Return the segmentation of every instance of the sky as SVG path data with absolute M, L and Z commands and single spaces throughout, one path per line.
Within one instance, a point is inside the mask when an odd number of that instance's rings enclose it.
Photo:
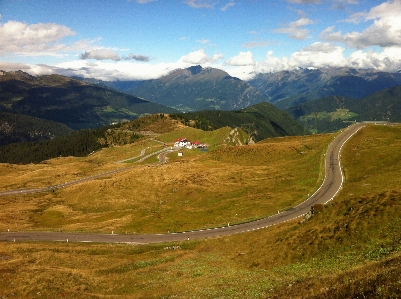
M 0 70 L 9 71 L 21 70 L 33 75 L 56 74 L 94 78 L 107 81 L 118 80 L 141 80 L 156 79 L 178 68 L 184 68 L 194 65 L 219 68 L 240 79 L 249 80 L 257 74 L 302 68 L 342 67 L 371 68 L 381 71 L 395 72 L 401 70 L 401 0 L 378 1 L 374 0 L 173 0 L 0 0 Z

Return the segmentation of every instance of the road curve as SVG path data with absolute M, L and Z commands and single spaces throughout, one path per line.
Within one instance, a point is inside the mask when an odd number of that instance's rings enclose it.
M 76 180 L 46 187 L 38 188 L 33 188 L 23 189 L 4 191 L 0 191 L 0 196 L 6 196 L 28 194 L 32 193 L 47 192 L 52 191 L 74 185 L 84 182 L 96 179 L 101 177 L 108 176 L 131 169 L 135 167 L 141 167 L 137 165 L 129 167 L 124 167 L 109 171 Z M 133 163 L 138 163 L 142 162 L 152 156 L 158 155 L 159 159 L 158 165 L 165 163 L 166 159 L 165 155 L 170 152 L 177 150 L 175 149 L 164 148 L 160 150 L 144 156 L 145 152 L 145 148 L 139 156 L 134 157 L 116 162 L 117 164 L 120 163 L 139 158 L 141 158 Z
M 144 244 L 162 242 L 180 241 L 204 238 L 209 238 L 228 235 L 256 230 L 264 228 L 291 220 L 302 216 L 309 212 L 311 208 L 314 204 L 325 204 L 334 198 L 342 186 L 343 180 L 343 176 L 340 163 L 340 154 L 342 147 L 346 141 L 367 124 L 363 123 L 357 123 L 347 128 L 336 137 L 328 147 L 325 157 L 325 178 L 319 189 L 310 197 L 299 205 L 272 216 L 251 222 L 217 228 L 177 233 L 161 234 L 94 234 L 84 233 L 62 232 L 0 232 L 0 241 L 51 241 L 74 242 L 95 242 L 118 243 Z

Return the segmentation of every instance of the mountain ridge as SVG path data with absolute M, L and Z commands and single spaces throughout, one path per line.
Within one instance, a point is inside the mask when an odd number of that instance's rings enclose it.
M 317 99 L 328 96 L 342 96 L 354 98 L 363 98 L 373 93 L 383 89 L 401 85 L 401 72 L 391 73 L 381 72 L 371 69 L 356 69 L 344 67 L 342 68 L 300 69 L 292 71 L 282 71 L 274 73 L 269 73 L 259 74 L 249 81 L 251 85 L 260 90 L 261 93 L 267 97 L 271 103 L 282 109 L 286 109 L 292 106 L 296 106 L 304 102 Z
M 127 87 L 121 91 L 141 97 L 153 102 L 168 106 L 184 112 L 206 110 L 232 110 L 244 108 L 254 104 L 267 101 L 266 97 L 248 83 L 230 75 L 226 72 L 222 70 L 210 67 L 204 68 L 199 65 L 183 69 L 176 69 L 158 79 L 149 80 L 135 85 L 131 88 Z M 110 88 L 115 88 L 115 85 L 109 83 Z
M 351 121 L 378 121 L 401 122 L 401 85 L 396 86 L 378 91 L 361 99 L 357 99 L 343 96 L 328 96 L 312 101 L 308 101 L 296 106 L 286 109 L 287 112 L 300 122 L 316 122 L 320 130 L 335 131 L 345 127 Z M 313 125 L 308 128 L 312 129 Z
M 44 75 L 35 77 L 21 71 L 13 72 L 7 72 L 1 71 L 0 82 L 0 111 L 31 116 L 54 121 L 62 123 L 73 129 L 93 128 L 112 123 L 131 120 L 143 115 L 155 113 L 169 113 L 176 112 L 176 110 L 159 104 L 153 103 L 137 97 L 90 84 L 71 78 L 59 75 Z
M 301 68 L 289 71 L 285 70 L 272 73 L 261 73 L 246 82 L 231 76 L 226 72 L 220 69 L 197 65 L 184 69 L 175 69 L 168 74 L 158 79 L 139 81 L 101 81 L 93 79 L 79 79 L 86 82 L 95 84 L 137 96 L 175 108 L 183 112 L 207 110 L 232 110 L 239 109 L 262 102 L 269 102 L 284 110 L 308 101 L 328 96 L 344 96 L 359 99 L 383 89 L 401 85 L 401 72 L 388 73 L 371 69 L 358 69 L 347 67 L 329 67 L 317 69 L 313 68 Z M 246 101 L 238 100 L 242 98 Z

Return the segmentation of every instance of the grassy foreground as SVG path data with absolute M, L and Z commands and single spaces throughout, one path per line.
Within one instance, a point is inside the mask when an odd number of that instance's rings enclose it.
M 60 230 L 108 233 L 164 233 L 206 228 L 238 223 L 264 217 L 288 208 L 302 201 L 316 190 L 321 182 L 321 162 L 327 145 L 333 137 L 329 134 L 316 137 L 315 145 L 313 138 L 275 138 L 256 145 L 237 147 L 222 147 L 206 154 L 196 149 L 184 151 L 184 157 L 178 157 L 176 152 L 169 154 L 169 163 L 162 165 L 134 165 L 130 163 L 111 163 L 106 160 L 114 161 L 126 158 L 127 154 L 122 155 L 124 150 L 132 156 L 138 155 L 145 146 L 149 152 L 162 148 L 163 144 L 153 141 L 140 144 L 106 149 L 87 158 L 68 158 L 51 160 L 38 165 L 19 166 L 15 165 L 2 165 L 4 189 L 16 186 L 19 182 L 27 187 L 41 187 L 72 180 L 119 167 L 128 167 L 127 170 L 116 175 L 103 177 L 53 192 L 0 198 L 4 217 L 0 224 L 0 230 Z M 196 132 L 200 130 L 190 129 Z
M 301 224 L 296 221 L 257 231 L 216 239 L 149 245 L 46 243 L 0 243 L 0 296 L 34 298 L 296 298 L 399 298 L 401 250 L 401 179 L 398 172 L 401 167 L 401 127 L 369 126 L 356 134 L 344 147 L 342 157 L 346 178 L 345 186 L 335 199 L 308 221 Z M 61 229 L 95 231 L 123 230 L 159 232 L 165 230 L 173 218 L 177 230 L 218 224 L 230 220 L 243 221 L 294 204 L 318 185 L 320 170 L 311 166 L 321 161 L 321 154 L 331 136 L 319 136 L 316 142 L 293 138 L 272 139 L 254 146 L 223 148 L 208 154 L 175 161 L 159 167 L 144 167 L 137 173 L 134 169 L 114 177 L 88 183 L 86 194 L 80 185 L 52 194 L 1 199 L 0 220 L 2 231 L 14 219 L 14 227 L 20 229 Z M 146 196 L 131 197 L 145 181 L 140 176 L 147 177 L 151 185 L 143 191 Z M 92 195 L 100 186 L 108 196 Z M 164 205 L 159 196 L 166 192 L 171 193 Z M 141 206 L 151 206 L 158 214 L 147 208 L 148 214 L 141 210 Z M 58 209 L 59 214 L 45 214 Z M 147 202 L 137 198 L 146 197 Z

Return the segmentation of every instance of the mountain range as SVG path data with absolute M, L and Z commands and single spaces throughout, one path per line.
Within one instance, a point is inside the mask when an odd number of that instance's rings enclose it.
M 401 122 L 401 85 L 381 90 L 361 99 L 357 99 L 341 96 L 330 96 L 311 101 L 305 102 L 297 106 L 286 109 L 287 112 L 300 122 L 306 123 L 309 129 L 313 131 L 316 125 L 318 131 L 326 131 L 330 132 L 338 130 L 346 126 L 351 122 L 358 121 L 380 121 Z
M 207 110 L 232 110 L 244 108 L 259 103 L 268 101 L 268 98 L 261 94 L 260 91 L 247 82 L 231 76 L 227 72 L 214 68 L 203 68 L 199 65 L 183 69 L 178 69 L 171 72 L 167 75 L 155 80 L 120 82 L 122 81 L 107 82 L 90 79 L 82 79 L 86 82 L 93 83 L 106 87 L 113 88 L 117 90 L 141 97 L 150 101 L 156 103 L 174 108 L 183 112 Z
M 375 92 L 388 88 L 401 85 L 401 72 L 392 73 L 384 72 L 380 72 L 370 69 L 354 69 L 346 67 L 340 68 L 326 68 L 318 69 L 298 69 L 291 71 L 284 71 L 273 73 L 257 74 L 249 83 L 267 97 L 269 102 L 281 109 L 286 109 L 295 106 L 305 102 L 329 96 L 343 96 L 358 99 L 366 97 Z
M 142 115 L 157 113 L 169 113 L 178 112 L 175 109 L 147 101 L 137 97 L 90 84 L 60 75 L 46 75 L 35 77 L 21 71 L 11 72 L 0 71 L 0 111 L 31 116 L 54 121 L 67 125 L 70 129 L 94 128 L 113 123 L 132 120 Z
M 93 79 L 76 78 L 89 83 L 145 98 L 147 100 L 175 108 L 183 112 L 206 110 L 232 110 L 244 108 L 262 102 L 269 102 L 281 109 L 287 109 L 309 101 L 329 96 L 340 96 L 360 99 L 384 89 L 401 85 L 401 71 L 393 73 L 381 72 L 371 69 L 355 69 L 347 67 L 336 68 L 328 67 L 321 69 L 303 68 L 293 70 L 259 74 L 247 82 L 231 76 L 222 70 L 211 68 L 203 68 L 199 65 L 184 69 L 177 69 L 159 79 L 140 81 L 104 81 Z
M 248 83 L 230 75 L 222 70 L 211 68 L 203 68 L 200 66 L 194 66 L 186 69 L 178 69 L 159 79 L 147 81 L 142 84 L 131 89 L 130 93 L 135 94 L 150 101 L 172 107 L 181 111 L 222 110 L 231 110 L 244 108 L 258 103 L 267 101 L 266 97 L 262 95 L 259 91 Z
M 400 91 L 396 86 L 401 84 L 401 73 L 388 73 L 346 68 L 302 69 L 266 74 L 260 74 L 248 82 L 236 78 L 221 70 L 208 67 L 204 68 L 198 65 L 183 69 L 178 69 L 158 79 L 141 81 L 104 81 L 93 79 L 73 78 L 57 75 L 32 76 L 21 71 L 11 72 L 0 71 L 0 120 L 1 144 L 47 139 L 66 134 L 70 129 L 97 128 L 102 126 L 131 120 L 147 114 L 189 112 L 193 113 L 179 116 L 184 122 L 200 127 L 218 128 L 222 126 L 238 126 L 248 130 L 255 140 L 275 136 L 299 134 L 299 128 L 289 121 L 290 115 L 312 132 L 325 132 L 337 130 L 347 125 L 348 121 L 363 120 L 382 120 L 401 121 L 400 112 Z M 249 119 L 248 109 L 264 110 L 263 114 Z M 277 113 L 278 107 L 287 113 Z M 253 107 L 261 103 L 266 105 Z

